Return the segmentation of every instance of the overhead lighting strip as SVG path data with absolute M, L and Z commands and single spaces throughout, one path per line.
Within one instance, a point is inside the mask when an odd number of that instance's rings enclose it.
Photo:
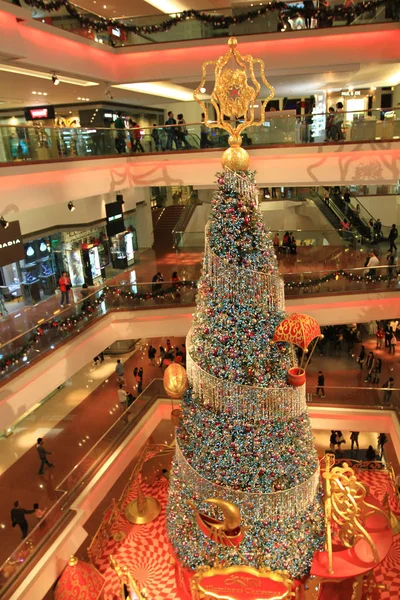
M 0 71 L 12 73 L 27 76 L 38 78 L 50 81 L 52 81 L 53 73 L 48 73 L 15 66 L 14 65 L 0 64 Z M 63 83 L 85 87 L 96 86 L 100 84 L 90 81 L 83 80 L 61 75 L 57 75 L 58 80 Z

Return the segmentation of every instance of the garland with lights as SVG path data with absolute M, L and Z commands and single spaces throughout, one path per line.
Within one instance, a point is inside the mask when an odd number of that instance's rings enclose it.
M 238 173 L 227 170 L 218 175 L 218 188 L 212 201 L 211 217 L 207 226 L 203 271 L 198 288 L 193 326 L 186 340 L 189 389 L 182 400 L 182 420 L 176 435 L 176 452 L 170 478 L 167 518 L 168 537 L 182 566 L 193 570 L 202 565 L 223 564 L 227 566 L 242 564 L 278 570 L 287 570 L 292 578 L 301 578 L 309 572 L 314 552 L 324 547 L 323 511 L 319 499 L 319 467 L 306 405 L 305 386 L 295 388 L 288 383 L 288 370 L 294 362 L 287 343 L 277 345 L 273 340 L 275 330 L 285 317 L 283 287 L 270 234 L 265 229 L 253 172 L 245 171 Z M 221 515 L 207 502 L 210 497 L 233 503 L 239 510 L 244 534 L 239 546 L 217 544 L 199 526 L 193 507 L 212 518 L 219 519 Z
M 176 295 L 182 289 L 194 289 L 196 286 L 196 282 L 186 281 L 182 281 L 166 289 L 153 291 L 144 293 L 137 293 L 116 288 L 105 287 L 97 298 L 89 303 L 87 301 L 82 303 L 82 308 L 80 314 L 75 314 L 64 319 L 54 318 L 52 320 L 42 324 L 33 331 L 31 335 L 17 351 L 3 355 L 0 361 L 0 376 L 4 375 L 11 370 L 14 366 L 23 362 L 28 363 L 33 352 L 40 352 L 37 347 L 42 337 L 53 332 L 73 332 L 83 321 L 91 318 L 100 304 L 113 296 L 117 296 L 127 300 L 138 301 L 142 302 L 151 299 L 160 299 L 172 294 Z
M 240 13 L 234 16 L 226 16 L 219 14 L 210 14 L 191 9 L 183 11 L 156 25 L 128 25 L 122 21 L 115 19 L 108 19 L 99 16 L 95 19 L 81 13 L 75 5 L 66 0 L 53 0 L 49 2 L 42 0 L 25 0 L 26 4 L 34 8 L 51 12 L 65 8 L 70 16 L 78 20 L 81 26 L 86 29 L 91 29 L 97 32 L 106 30 L 110 28 L 118 28 L 123 31 L 141 35 L 146 35 L 169 31 L 173 27 L 184 21 L 191 19 L 211 26 L 215 29 L 226 29 L 232 26 L 241 24 L 247 21 L 251 22 L 256 19 L 265 15 L 269 12 L 277 11 L 284 22 L 297 16 L 306 17 L 314 16 L 318 24 L 321 20 L 326 21 L 335 19 L 344 20 L 349 23 L 350 19 L 375 10 L 386 4 L 388 0 L 372 0 L 347 6 L 340 5 L 331 7 L 322 5 L 311 12 L 303 7 L 298 7 L 279 1 L 268 2 L 259 8 Z
M 143 293 L 128 291 L 118 288 L 105 287 L 101 295 L 93 302 L 83 308 L 81 313 L 63 320 L 54 318 L 50 323 L 45 323 L 38 327 L 18 351 L 4 355 L 0 361 L 0 376 L 4 375 L 13 366 L 29 359 L 29 352 L 34 350 L 39 341 L 40 337 L 50 330 L 71 331 L 84 319 L 90 318 L 97 307 L 111 295 L 120 297 L 125 300 L 145 302 L 150 299 L 162 299 L 171 294 L 177 294 L 183 289 L 196 289 L 197 281 L 182 281 L 167 289 Z M 372 284 L 383 282 L 388 282 L 395 277 L 387 275 L 380 275 L 373 277 L 369 275 L 356 275 L 342 270 L 338 270 L 319 278 L 303 280 L 298 282 L 285 282 L 284 285 L 286 290 L 304 289 L 315 287 L 330 281 L 337 280 L 342 277 L 353 282 Z

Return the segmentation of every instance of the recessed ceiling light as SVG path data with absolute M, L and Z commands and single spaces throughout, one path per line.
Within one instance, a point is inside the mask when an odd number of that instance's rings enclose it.
M 103 5 L 103 8 L 106 9 L 108 7 L 105 5 Z
M 45 96 L 49 95 L 47 93 L 43 93 L 44 97 Z
M 202 94 L 206 93 L 206 88 L 205 87 L 201 87 L 200 90 L 200 91 Z
M 37 92 L 36 91 L 32 91 L 32 94 L 37 94 Z

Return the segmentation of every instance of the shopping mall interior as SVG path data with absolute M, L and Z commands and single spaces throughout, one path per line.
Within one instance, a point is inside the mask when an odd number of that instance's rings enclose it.
M 400 104 L 400 4 L 398 0 L 296 0 L 260 2 L 245 0 L 98 0 L 0 0 L 0 600 L 210 600 L 393 600 L 400 597 L 400 349 Z

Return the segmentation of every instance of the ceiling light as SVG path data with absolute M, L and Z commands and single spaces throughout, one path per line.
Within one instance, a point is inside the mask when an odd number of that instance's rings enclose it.
M 9 224 L 9 223 L 2 215 L 0 218 L 0 224 L 4 229 L 8 228 Z
M 76 208 L 74 205 L 75 204 L 71 201 L 69 201 L 67 206 L 68 206 L 69 211 L 73 212 Z
M 202 94 L 206 93 L 206 88 L 205 87 L 201 87 L 200 90 L 200 91 Z
M 167 14 L 174 13 L 187 10 L 187 5 L 182 2 L 178 0 L 146 0 L 146 2 L 155 8 L 162 12 Z
M 147 94 L 182 101 L 193 101 L 193 91 L 185 87 L 171 83 L 160 81 L 155 82 L 130 83 L 114 85 L 111 87 Z
M 44 72 L 12 65 L 4 64 L 0 64 L 0 71 L 13 73 L 28 76 L 35 77 L 41 79 L 52 81 L 52 76 L 48 72 Z M 60 83 L 67 83 L 72 85 L 76 85 L 84 87 L 92 86 L 96 86 L 100 84 L 90 81 L 88 81 L 65 76 L 56 76 Z
M 32 94 L 37 94 L 37 92 L 36 91 L 32 91 Z
M 102 6 L 104 7 L 102 8 L 107 9 L 107 6 L 105 5 Z
M 47 93 L 43 93 L 43 96 L 47 96 L 48 94 Z
M 54 85 L 57 86 L 60 84 L 60 80 L 59 79 L 56 75 L 57 74 L 53 74 L 51 78 Z

